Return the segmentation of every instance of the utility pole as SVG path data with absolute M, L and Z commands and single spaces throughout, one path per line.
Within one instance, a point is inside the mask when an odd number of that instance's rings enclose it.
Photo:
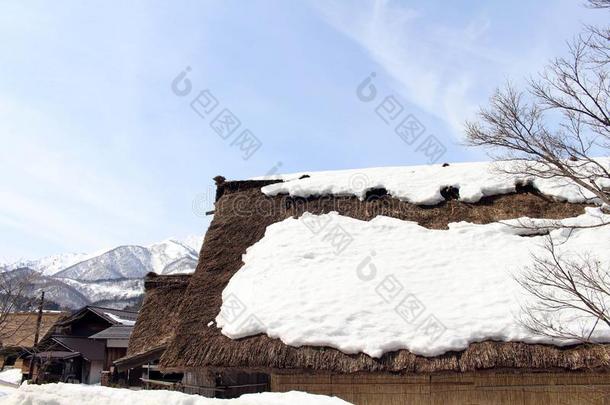
M 38 309 L 37 320 L 33 344 L 32 357 L 30 361 L 29 370 L 29 377 L 31 381 L 33 378 L 33 369 L 35 361 L 36 347 L 39 337 L 43 311 L 44 299 L 45 292 L 42 290 Z
M 41 293 L 41 298 L 39 304 L 37 319 L 36 328 L 34 338 L 34 346 L 36 346 L 38 342 L 41 324 L 42 318 L 43 309 L 45 292 L 43 290 Z

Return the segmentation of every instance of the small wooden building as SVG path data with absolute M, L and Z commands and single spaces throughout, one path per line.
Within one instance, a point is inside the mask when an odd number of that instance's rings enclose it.
M 89 337 L 89 339 L 96 341 L 103 341 L 105 349 L 104 362 L 103 370 L 109 370 L 114 361 L 126 355 L 128 346 L 129 339 L 135 326 L 119 324 L 121 325 L 115 325 L 108 328 Z
M 127 343 L 138 312 L 93 306 L 87 306 L 75 312 L 68 317 L 56 323 L 36 347 L 35 353 L 27 357 L 23 369 L 24 375 L 29 373 L 29 362 L 34 362 L 32 379 L 37 382 L 73 382 L 91 384 L 100 383 L 102 371 L 108 370 L 114 360 L 125 355 L 127 350 Z
M 452 198 L 433 206 L 422 207 L 395 199 L 381 189 L 362 201 L 354 196 L 315 196 L 300 198 L 283 194 L 268 196 L 261 192 L 261 187 L 280 180 L 233 181 L 220 184 L 214 217 L 205 237 L 198 265 L 186 288 L 182 286 L 180 292 L 184 297 L 172 326 L 176 325 L 161 357 L 161 370 L 185 372 L 184 382 L 202 386 L 227 386 L 245 376 L 251 376 L 248 385 L 273 391 L 297 390 L 337 396 L 358 405 L 431 404 L 606 404 L 610 395 L 610 348 L 604 345 L 563 347 L 515 342 L 498 342 L 490 340 L 471 344 L 465 350 L 445 353 L 435 357 L 423 357 L 404 350 L 386 353 L 378 359 L 362 354 L 347 354 L 330 347 L 292 347 L 263 334 L 234 340 L 223 335 L 213 324 L 222 304 L 222 293 L 231 278 L 243 265 L 242 256 L 248 248 L 261 239 L 269 225 L 308 212 L 319 214 L 335 211 L 342 215 L 366 221 L 380 214 L 417 223 L 433 229 L 446 229 L 448 223 L 462 221 L 484 224 L 500 220 L 526 216 L 540 218 L 565 218 L 582 214 L 585 205 L 556 201 L 525 187 L 508 194 L 485 197 L 476 203 L 468 204 Z M 146 300 L 154 300 L 149 288 Z M 157 325 L 163 328 L 168 322 Z

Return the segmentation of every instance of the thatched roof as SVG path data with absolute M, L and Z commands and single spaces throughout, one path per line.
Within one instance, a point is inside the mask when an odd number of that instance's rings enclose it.
M 189 280 L 191 275 L 166 275 L 160 276 L 150 272 L 145 279 L 145 297 L 132 333 L 129 340 L 127 356 L 134 356 L 164 347 L 173 336 L 177 325 L 179 309 Z
M 260 192 L 260 187 L 275 181 L 237 181 L 223 183 L 214 217 L 205 237 L 197 268 L 187 288 L 180 312 L 176 333 L 161 359 L 161 366 L 167 368 L 234 367 L 254 369 L 310 369 L 344 373 L 364 371 L 371 372 L 410 372 L 463 371 L 490 368 L 564 369 L 575 370 L 610 366 L 610 356 L 602 346 L 590 347 L 581 346 L 569 348 L 518 343 L 486 342 L 471 344 L 465 351 L 448 353 L 431 358 L 414 355 L 405 350 L 389 353 L 377 359 L 362 354 L 349 355 L 328 347 L 288 347 L 278 340 L 262 335 L 232 340 L 221 334 L 219 328 L 206 326 L 218 316 L 222 301 L 221 294 L 228 282 L 243 264 L 241 258 L 247 249 L 263 237 L 267 226 L 307 211 L 316 214 L 338 211 L 342 215 L 368 221 L 379 214 L 417 222 L 427 228 L 444 229 L 450 222 L 463 221 L 484 223 L 525 216 L 543 218 L 562 218 L 575 216 L 584 212 L 584 205 L 555 201 L 524 187 L 515 193 L 484 198 L 477 203 L 469 204 L 450 199 L 435 206 L 423 207 L 399 201 L 381 193 L 370 200 L 362 202 L 354 197 L 342 196 L 295 198 L 284 195 L 269 197 Z
M 33 346 L 37 320 L 37 313 L 32 312 L 26 313 L 15 313 L 7 314 L 6 321 L 1 327 L 0 336 L 0 341 L 2 348 L 21 347 L 29 348 Z M 67 314 L 59 312 L 44 312 L 42 315 L 40 331 L 39 332 L 39 340 L 42 340 L 44 336 L 48 333 L 56 322 L 64 318 Z

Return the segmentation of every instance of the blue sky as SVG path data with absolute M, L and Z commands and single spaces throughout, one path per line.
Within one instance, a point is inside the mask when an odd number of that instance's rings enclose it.
M 393 95 L 400 120 L 410 114 L 426 128 L 420 140 L 433 135 L 446 149 L 441 161 L 468 161 L 485 159 L 483 152 L 461 147 L 462 125 L 496 88 L 507 80 L 518 83 L 543 67 L 547 59 L 565 53 L 565 40 L 576 34 L 584 23 L 601 23 L 608 17 L 604 12 L 589 10 L 578 1 L 529 2 L 483 1 L 442 2 L 380 1 L 129 1 L 15 1 L 0 1 L 0 261 L 72 251 L 88 252 L 127 243 L 147 244 L 172 236 L 203 235 L 210 220 L 198 211 L 211 206 L 212 178 L 219 173 L 232 180 L 268 174 L 277 166 L 281 172 L 421 164 L 430 158 L 417 147 L 419 141 L 409 145 L 393 132 L 397 121 L 385 122 L 374 111 L 385 98 Z M 227 140 L 222 139 L 209 124 L 226 107 L 242 124 Z M 191 109 L 190 102 L 206 89 L 219 101 L 216 109 L 203 119 Z M 263 144 L 248 160 L 233 141 L 246 128 Z M 362 102 L 355 93 L 359 84 L 373 71 L 377 96 L 372 102 Z M 187 67 L 192 90 L 187 96 L 176 96 L 170 84 Z

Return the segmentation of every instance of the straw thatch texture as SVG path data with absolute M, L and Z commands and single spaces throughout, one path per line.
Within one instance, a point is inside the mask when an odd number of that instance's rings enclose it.
M 2 326 L 2 330 L 0 334 L 2 338 L 0 343 L 2 348 L 24 347 L 29 348 L 33 347 L 37 321 L 37 313 L 11 313 L 7 315 L 6 320 Z M 39 334 L 39 340 L 42 340 L 56 322 L 66 316 L 64 313 L 56 312 L 43 312 Z
M 316 197 L 305 199 L 294 199 L 284 195 L 267 198 L 260 190 L 261 186 L 273 181 L 226 182 L 216 205 L 215 216 L 206 234 L 196 271 L 188 286 L 179 316 L 177 332 L 161 359 L 161 366 L 167 368 L 234 367 L 256 369 L 307 369 L 340 373 L 377 372 L 424 373 L 439 371 L 464 371 L 491 368 L 569 369 L 606 368 L 610 362 L 609 354 L 601 347 L 558 348 L 549 346 L 515 343 L 485 342 L 474 344 L 462 352 L 453 352 L 432 358 L 416 356 L 404 350 L 386 354 L 378 360 L 363 354 L 348 355 L 334 349 L 322 347 L 289 347 L 276 340 L 262 335 L 235 340 L 224 337 L 216 327 L 205 327 L 217 316 L 222 302 L 221 293 L 234 273 L 243 265 L 241 258 L 247 248 L 262 238 L 268 225 L 303 212 L 326 213 L 334 210 L 343 215 L 368 220 L 380 214 L 418 222 L 423 226 L 439 229 L 446 228 L 448 223 L 462 220 L 477 223 L 483 223 L 524 216 L 547 218 L 564 218 L 581 214 L 585 206 L 555 201 L 527 190 L 512 194 L 485 198 L 477 204 L 466 204 L 452 199 L 433 207 L 422 207 L 382 196 L 363 203 L 352 197 Z
M 127 356 L 132 356 L 147 352 L 165 345 L 173 337 L 178 318 L 178 314 L 190 276 L 191 275 L 165 275 L 161 276 L 151 273 L 145 278 L 145 297 L 128 344 Z

